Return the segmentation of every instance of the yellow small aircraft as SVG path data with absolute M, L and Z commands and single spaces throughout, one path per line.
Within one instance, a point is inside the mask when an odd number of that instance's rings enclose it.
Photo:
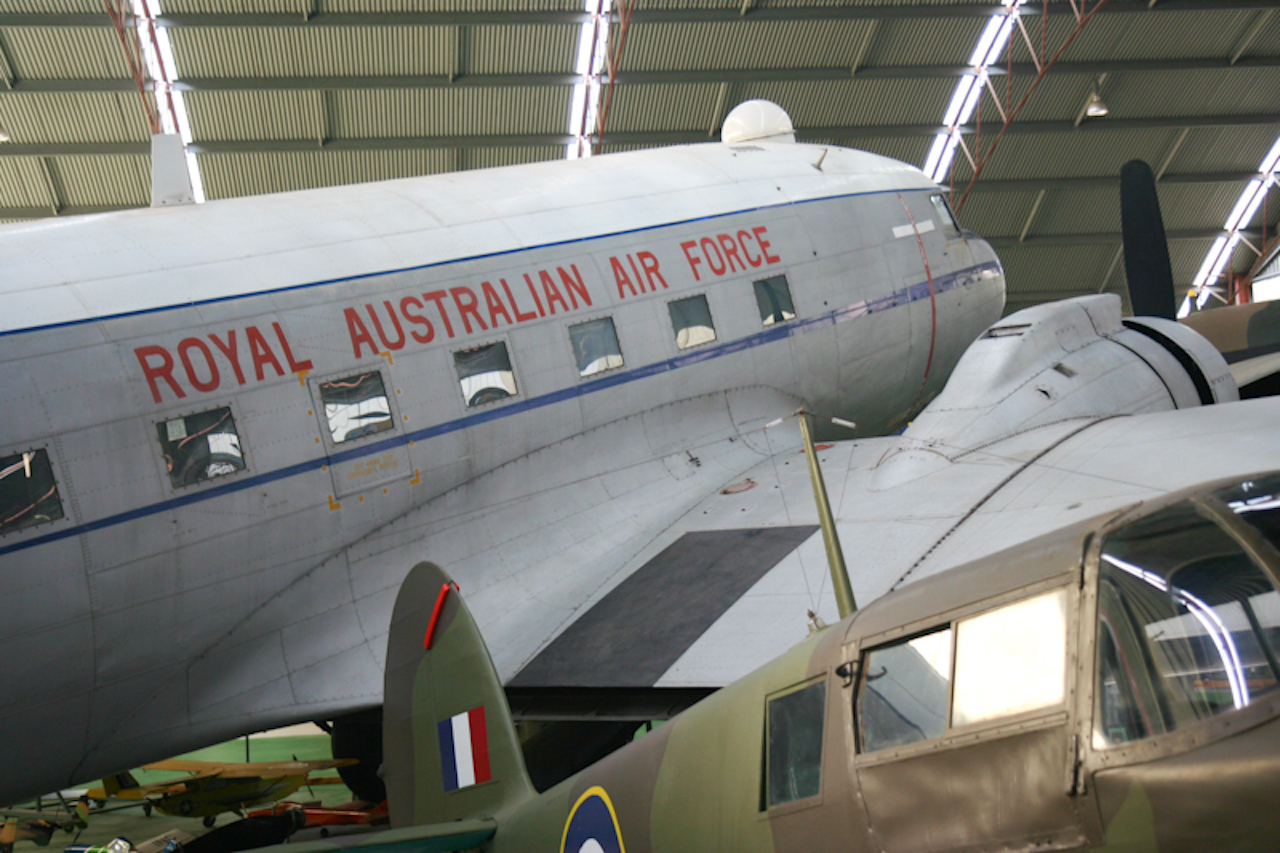
M 182 759 L 171 759 L 146 765 L 142 769 L 187 772 L 190 776 L 140 785 L 128 771 L 104 778 L 102 788 L 90 790 L 87 795 L 96 801 L 108 798 L 144 800 L 143 808 L 149 815 L 153 808 L 167 815 L 186 817 L 203 817 L 206 826 L 212 826 L 217 815 L 226 812 L 242 813 L 246 807 L 277 801 L 291 794 L 304 785 L 341 784 L 339 777 L 310 777 L 312 772 L 356 764 L 357 759 L 236 763 Z

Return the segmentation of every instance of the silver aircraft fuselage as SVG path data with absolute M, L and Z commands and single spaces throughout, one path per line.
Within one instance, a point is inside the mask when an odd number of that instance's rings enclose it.
M 554 444 L 713 394 L 758 388 L 821 413 L 855 419 L 866 435 L 894 428 L 937 393 L 969 341 L 1001 315 L 1004 274 L 989 245 L 955 229 L 935 184 L 906 164 L 848 149 L 756 141 L 746 145 L 712 144 L 3 227 L 0 231 L 0 393 L 7 402 L 0 435 L 0 468 L 20 468 L 30 488 L 0 492 L 0 676 L 0 803 L 255 730 L 380 704 L 387 627 L 395 592 L 411 564 L 356 570 L 373 533 L 388 536 L 411 510 Z M 544 644 L 560 627 L 517 605 L 487 614 L 479 600 L 476 614 L 508 625 L 503 636 Z M 650 428 L 608 432 L 640 455 L 665 456 Z M 587 600 L 605 578 L 557 591 L 571 605 Z M 788 411 L 727 413 L 735 429 Z

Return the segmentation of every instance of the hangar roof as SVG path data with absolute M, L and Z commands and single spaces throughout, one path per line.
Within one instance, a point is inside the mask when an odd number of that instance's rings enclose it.
M 158 22 L 169 38 L 206 197 L 221 198 L 565 157 L 581 32 L 593 19 L 579 0 L 160 0 Z M 1009 109 L 1037 76 L 1036 65 L 1072 37 L 1001 140 L 960 209 L 961 223 L 994 242 L 1008 270 L 1011 310 L 1061 296 L 1126 289 L 1119 254 L 1118 170 L 1129 158 L 1145 158 L 1157 173 L 1176 283 L 1188 286 L 1280 129 L 1280 0 L 1083 0 L 1096 13 L 1080 26 L 1077 0 L 1030 0 L 1006 53 L 990 67 L 990 81 L 1002 104 L 985 95 L 964 136 L 973 156 L 990 144 Z M 790 113 L 800 140 L 857 146 L 922 166 L 981 33 L 1002 4 L 992 0 L 639 0 L 628 26 L 601 151 L 716 139 L 727 111 L 749 97 L 773 99 Z M 11 220 L 143 206 L 150 202 L 149 125 L 120 41 L 101 0 L 0 0 L 0 125 L 11 138 L 0 144 L 0 220 Z M 1244 234 L 1256 246 L 1264 219 L 1273 235 L 1280 204 L 1263 205 Z M 953 179 L 958 203 L 974 169 L 957 154 Z M 1104 118 L 1082 118 L 1085 102 L 1095 88 L 1110 110 Z M 1242 242 L 1233 258 L 1236 271 L 1249 270 L 1255 256 Z

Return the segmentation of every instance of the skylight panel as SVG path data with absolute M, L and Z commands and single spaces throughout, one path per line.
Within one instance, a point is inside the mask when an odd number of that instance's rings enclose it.
M 968 63 L 975 71 L 960 78 L 944 116 L 943 123 L 946 129 L 936 135 L 927 156 L 923 170 L 935 181 L 941 183 L 949 172 L 960 137 L 960 128 L 970 121 L 979 101 L 983 87 L 987 81 L 987 67 L 999 59 L 1006 46 L 1016 23 L 1017 12 L 1026 0 L 1002 0 L 1002 8 L 990 17 L 971 55 Z
M 577 159 L 592 156 L 591 137 L 597 123 L 597 111 L 600 100 L 601 76 L 605 67 L 612 0 L 585 0 L 585 10 L 592 16 L 580 29 L 575 69 L 581 80 L 573 86 L 567 132 L 573 139 L 566 145 L 566 159 Z
M 205 197 L 202 180 L 196 157 L 188 148 L 193 141 L 183 93 L 173 88 L 173 83 L 179 79 L 178 68 L 167 29 L 158 22 L 161 11 L 159 0 L 131 0 L 134 20 L 148 73 L 154 82 L 154 97 L 163 133 L 178 134 L 183 142 L 186 163 L 195 203 L 204 203 Z
M 1276 181 L 1275 172 L 1280 163 L 1280 136 L 1275 141 L 1259 166 L 1258 175 L 1249 181 L 1225 222 L 1223 228 L 1226 233 L 1216 238 L 1193 281 L 1193 292 L 1185 297 L 1178 311 L 1178 317 L 1184 317 L 1190 314 L 1193 306 L 1202 309 L 1212 295 L 1211 286 L 1216 283 L 1233 256 L 1235 249 L 1243 239 L 1240 231 L 1248 226 L 1264 201 L 1270 188 Z

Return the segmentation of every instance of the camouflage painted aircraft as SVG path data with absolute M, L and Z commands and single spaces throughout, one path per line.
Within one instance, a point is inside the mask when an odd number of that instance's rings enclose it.
M 1253 480 L 1220 482 L 1069 527 L 889 595 L 833 626 L 820 628 L 789 652 L 586 770 L 539 794 L 530 782 L 499 680 L 468 610 L 438 566 L 417 566 L 400 591 L 389 654 L 387 694 L 389 777 L 393 822 L 406 827 L 362 846 L 420 841 L 424 849 L 578 853 L 666 851 L 865 851 L 1090 850 L 1111 852 L 1273 851 L 1280 814 L 1280 702 L 1275 655 L 1280 645 L 1280 473 Z M 422 638 L 434 621 L 434 643 L 425 650 Z M 439 593 L 445 597 L 437 619 L 431 615 Z
M 945 389 L 901 436 L 842 442 L 822 453 L 858 599 L 872 602 L 826 627 L 817 622 L 796 646 L 587 768 L 549 785 L 539 785 L 513 726 L 507 693 L 462 595 L 444 570 L 425 562 L 414 569 L 399 592 L 391 629 L 385 692 L 387 776 L 393 831 L 364 842 L 445 851 L 842 851 L 910 853 L 1011 850 L 1085 850 L 1127 853 L 1273 850 L 1280 823 L 1280 503 L 1280 398 L 1239 401 L 1228 364 L 1201 336 L 1168 320 L 1120 317 L 1118 298 L 1100 295 L 1028 309 L 1001 320 L 969 347 Z M 581 666 L 601 665 L 630 652 L 624 615 L 608 632 L 572 633 Z M 772 502 L 795 501 L 811 487 L 800 467 L 763 464 L 750 473 Z M 709 497 L 706 512 L 732 518 L 738 494 Z M 673 587 L 660 600 L 678 612 L 690 592 Z M 1199 454 L 1205 435 L 1224 439 Z

